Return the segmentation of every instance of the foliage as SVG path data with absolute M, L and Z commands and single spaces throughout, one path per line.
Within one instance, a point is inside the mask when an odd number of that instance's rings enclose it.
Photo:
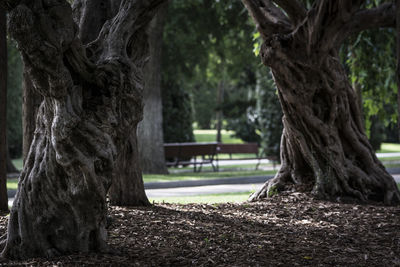
M 280 142 L 283 128 L 282 119 L 282 112 L 277 95 L 277 91 L 271 78 L 271 74 L 265 70 L 260 72 L 259 82 L 257 88 L 257 115 L 258 127 L 261 138 L 261 145 L 264 155 L 275 156 L 279 159 L 280 149 Z
M 397 115 L 396 109 L 397 105 L 395 100 L 397 96 L 396 71 L 396 36 L 394 28 L 378 29 L 364 31 L 357 35 L 352 37 L 342 48 L 341 54 L 344 61 L 349 72 L 349 79 L 354 86 L 360 86 L 362 91 L 362 106 L 366 131 L 371 143 L 375 150 L 378 150 L 381 143 L 388 140 L 392 141 L 398 141 L 398 135 L 392 133 L 396 127 Z M 383 1 L 367 1 L 365 6 L 369 8 L 379 4 Z
M 16 158 L 22 155 L 22 150 L 22 63 L 20 55 L 16 47 L 14 42 L 9 39 L 7 41 L 8 56 L 7 99 L 7 138 L 9 150 L 11 158 Z
M 174 84 L 172 80 L 169 84 L 165 79 L 162 84 L 163 116 L 163 134 L 165 143 L 182 142 L 190 142 L 194 141 L 194 138 L 192 126 L 191 110 L 189 98 L 188 94 L 178 85 Z
M 255 100 L 248 93 L 249 89 L 255 91 L 255 82 L 247 79 L 248 73 L 254 73 L 260 60 L 248 49 L 252 44 L 252 37 L 254 30 L 254 25 L 249 21 L 247 13 L 240 1 L 232 1 L 228 4 L 219 1 L 203 0 L 190 1 L 176 0 L 170 3 L 170 17 L 165 28 L 164 39 L 165 46 L 164 69 L 169 79 L 173 79 L 185 90 L 190 93 L 194 115 L 194 119 L 200 129 L 208 129 L 213 127 L 216 111 L 222 109 L 229 129 L 234 129 L 238 136 L 247 141 L 258 140 L 253 123 L 248 120 L 247 109 L 251 106 L 255 107 Z M 223 85 L 224 97 L 223 105 L 217 107 L 217 89 Z

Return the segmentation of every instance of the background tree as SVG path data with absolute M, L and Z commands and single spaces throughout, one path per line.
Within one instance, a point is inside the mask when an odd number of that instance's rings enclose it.
M 144 173 L 153 173 L 164 174 L 168 173 L 165 162 L 163 131 L 162 127 L 163 123 L 162 110 L 161 75 L 162 44 L 163 36 L 163 30 L 167 13 L 168 5 L 164 4 L 159 10 L 157 14 L 151 23 L 148 30 L 150 51 L 150 57 L 145 69 L 144 101 L 144 106 L 143 119 L 138 126 L 138 142 L 141 166 Z
M 7 149 L 7 173 L 14 173 L 19 172 L 10 160 L 21 156 L 22 141 L 21 110 L 21 98 L 22 64 L 20 56 L 13 41 L 9 38 L 7 38 Z
M 369 28 L 393 26 L 395 5 L 391 3 L 385 3 L 375 8 L 365 9 L 365 1 L 315 1 L 308 11 L 299 1 L 242 0 L 250 12 L 264 41 L 260 53 L 263 63 L 271 68 L 279 93 L 279 97 L 284 114 L 283 121 L 284 127 L 281 145 L 281 156 L 282 166 L 275 178 L 265 184 L 263 188 L 252 195 L 251 200 L 258 199 L 292 186 L 296 188 L 312 192 L 316 197 L 326 199 L 340 199 L 344 197 L 356 198 L 362 201 L 373 200 L 391 204 L 400 202 L 400 193 L 394 181 L 377 158 L 365 134 L 358 105 L 354 103 L 356 96 L 347 78 L 345 71 L 340 63 L 338 50 L 345 39 L 350 35 Z
M 7 144 L 6 140 L 7 102 L 7 47 L 6 14 L 5 9 L 0 7 L 0 211 L 8 211 L 8 202 L 6 182 L 7 180 L 7 165 L 6 161 L 7 157 Z
M 25 258 L 37 256 L 51 256 L 79 251 L 106 250 L 106 194 L 118 167 L 117 153 L 127 147 L 126 141 L 136 129 L 137 124 L 142 116 L 142 71 L 148 51 L 146 29 L 156 10 L 164 1 L 122 1 L 115 17 L 105 21 L 97 38 L 84 47 L 80 40 L 86 41 L 85 29 L 90 25 L 90 20 L 85 20 L 85 16 L 91 13 L 84 10 L 91 6 L 82 6 L 75 9 L 76 21 L 80 22 L 78 26 L 73 22 L 71 6 L 65 1 L 3 1 L 0 6 L 9 9 L 9 30 L 13 38 L 17 39 L 26 70 L 30 76 L 35 88 L 44 98 L 38 112 L 35 135 L 19 181 L 18 189 L 10 215 L 6 240 L 1 243 L 5 246 L 1 256 L 12 258 Z M 97 6 L 104 7 L 105 2 L 100 2 Z

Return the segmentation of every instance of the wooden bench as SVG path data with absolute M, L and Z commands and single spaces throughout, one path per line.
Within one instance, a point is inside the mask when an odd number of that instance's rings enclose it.
M 180 165 L 185 166 L 190 165 L 194 165 L 194 172 L 200 172 L 203 164 L 210 164 L 215 172 L 217 168 L 214 164 L 214 160 L 218 143 L 168 143 L 164 144 L 165 157 L 167 161 L 167 166 L 173 166 L 177 167 Z
M 257 159 L 258 161 L 256 165 L 256 170 L 257 170 L 261 162 L 262 157 L 263 153 L 259 153 L 259 148 L 257 143 L 232 144 L 226 144 L 220 143 L 217 147 L 217 168 L 218 166 L 218 154 L 229 154 L 230 157 L 229 160 L 242 160 Z M 232 154 L 253 154 L 256 156 L 252 158 L 232 158 Z M 274 169 L 275 169 L 275 165 L 278 159 L 276 157 L 272 156 L 265 156 L 264 158 L 268 159 L 268 160 L 272 161 Z

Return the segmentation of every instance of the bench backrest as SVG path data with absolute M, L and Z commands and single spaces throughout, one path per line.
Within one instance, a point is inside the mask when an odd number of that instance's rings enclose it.
M 211 155 L 215 155 L 217 146 L 217 143 L 167 143 L 169 144 L 164 144 L 165 156 L 166 158 L 175 157 L 179 157 L 181 158 L 197 156 Z
M 247 154 L 245 153 L 252 154 L 258 154 L 258 147 L 257 143 L 247 143 L 245 144 L 218 144 L 217 151 L 217 153 L 224 154 Z

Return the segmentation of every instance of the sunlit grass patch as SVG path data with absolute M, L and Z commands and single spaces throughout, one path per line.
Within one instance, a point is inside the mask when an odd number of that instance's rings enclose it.
M 143 177 L 144 182 L 162 182 L 177 181 L 190 180 L 213 179 L 223 178 L 242 177 L 272 175 L 276 173 L 276 171 L 267 171 L 259 170 L 257 171 L 235 171 L 213 172 L 208 172 L 190 173 L 184 172 L 186 173 L 172 173 L 167 175 L 149 174 L 144 174 Z
M 246 201 L 249 197 L 252 192 L 248 191 L 250 192 L 230 193 L 219 194 L 199 195 L 195 196 L 175 197 L 164 197 L 150 198 L 150 202 L 161 203 L 177 203 L 181 204 L 196 203 L 205 203 L 209 204 L 220 203 L 226 203 L 228 202 L 233 203 L 238 203 Z
M 17 189 L 18 183 L 18 179 L 16 178 L 14 179 L 7 179 L 7 189 Z
M 394 143 L 382 143 L 381 145 L 381 149 L 378 151 L 376 152 L 381 153 L 385 153 L 396 152 L 400 152 L 400 144 Z

